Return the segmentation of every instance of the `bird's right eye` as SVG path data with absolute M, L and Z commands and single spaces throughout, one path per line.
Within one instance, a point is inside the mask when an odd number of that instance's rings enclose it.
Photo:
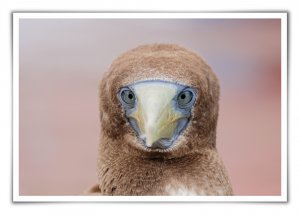
M 125 103 L 131 106 L 134 105 L 136 98 L 135 100 L 135 96 L 134 94 L 131 90 L 127 89 L 123 90 L 121 92 L 121 98 L 123 101 Z

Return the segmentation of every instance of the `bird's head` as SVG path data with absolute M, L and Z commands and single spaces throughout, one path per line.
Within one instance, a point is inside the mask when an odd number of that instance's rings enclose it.
M 218 114 L 219 85 L 216 77 L 209 66 L 196 54 L 176 45 L 163 45 L 159 44 L 142 46 L 125 53 L 115 60 L 100 85 L 100 111 L 102 135 L 112 141 L 107 141 L 107 148 L 123 153 L 128 153 L 134 156 L 157 157 L 169 158 L 182 156 L 205 147 L 215 147 L 216 126 Z

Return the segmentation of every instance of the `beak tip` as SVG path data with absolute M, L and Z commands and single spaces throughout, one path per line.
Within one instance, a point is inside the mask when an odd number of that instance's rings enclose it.
M 172 141 L 167 139 L 160 139 L 160 140 L 150 143 L 150 146 L 148 143 L 150 142 L 146 142 L 146 147 L 150 149 L 167 149 L 172 145 Z

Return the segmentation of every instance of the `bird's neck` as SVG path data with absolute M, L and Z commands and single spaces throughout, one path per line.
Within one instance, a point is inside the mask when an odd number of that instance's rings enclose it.
M 166 183 L 165 179 L 167 175 L 173 175 L 180 174 L 179 170 L 183 168 L 194 168 L 195 166 L 199 167 L 199 157 L 204 156 L 200 154 L 190 154 L 192 155 L 169 159 L 159 158 L 142 158 L 128 155 L 116 156 L 106 156 L 99 160 L 99 183 L 101 188 L 101 192 L 105 195 L 156 195 L 155 192 L 162 193 Z

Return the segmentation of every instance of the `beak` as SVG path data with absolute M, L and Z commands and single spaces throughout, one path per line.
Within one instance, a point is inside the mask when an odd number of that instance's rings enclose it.
M 137 105 L 134 111 L 128 116 L 130 120 L 135 122 L 133 128 L 137 127 L 138 134 L 145 144 L 147 148 L 154 148 L 165 149 L 171 146 L 173 142 L 177 137 L 179 133 L 187 123 L 187 119 L 176 107 L 175 100 L 174 98 L 177 94 L 178 89 L 177 86 L 178 85 L 160 82 L 145 82 L 133 86 L 134 91 L 137 98 Z

